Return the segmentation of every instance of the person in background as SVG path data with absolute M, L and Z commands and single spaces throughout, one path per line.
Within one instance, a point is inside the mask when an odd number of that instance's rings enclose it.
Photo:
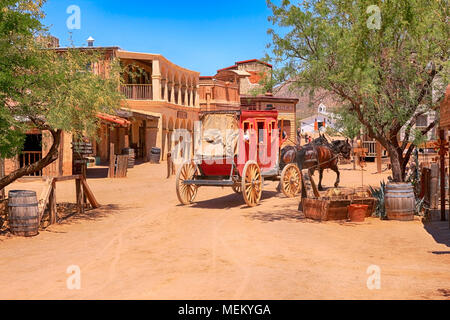
M 249 130 L 248 129 L 244 132 L 244 136 L 243 137 L 245 142 L 249 142 L 250 138 Z

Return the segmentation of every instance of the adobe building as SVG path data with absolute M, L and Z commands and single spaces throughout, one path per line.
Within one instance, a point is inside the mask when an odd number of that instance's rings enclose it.
M 230 110 L 239 110 L 240 106 L 239 81 L 230 81 L 224 80 L 211 76 L 199 76 L 199 88 L 200 110 L 205 111 L 219 110 L 223 109 Z
M 125 82 L 120 89 L 126 98 L 122 104 L 122 109 L 118 115 L 132 122 L 127 131 L 124 127 L 115 133 L 119 145 L 115 147 L 118 154 L 122 148 L 130 147 L 136 149 L 138 157 L 145 161 L 149 160 L 150 152 L 153 147 L 160 148 L 163 160 L 172 146 L 172 135 L 175 129 L 186 129 L 193 135 L 194 122 L 198 120 L 198 114 L 200 109 L 199 88 L 199 72 L 194 71 L 183 68 L 171 62 L 161 55 L 157 54 L 140 53 L 125 51 L 118 49 L 113 52 L 125 68 L 131 71 L 137 67 L 143 71 L 141 76 L 136 77 L 132 71 L 125 76 Z M 101 159 L 105 161 L 108 147 L 103 144 L 97 148 Z M 103 127 L 102 136 L 102 141 L 106 141 L 107 129 Z
M 172 146 L 172 135 L 175 129 L 185 128 L 192 136 L 195 122 L 198 118 L 200 108 L 199 89 L 199 73 L 180 67 L 159 54 L 142 53 L 126 51 L 116 47 L 94 47 L 93 42 L 87 47 L 77 48 L 81 50 L 94 50 L 101 53 L 105 59 L 91 66 L 93 72 L 103 76 L 108 76 L 112 59 L 118 59 L 126 71 L 124 75 L 125 80 L 119 89 L 126 98 L 122 101 L 122 108 L 114 115 L 99 114 L 100 126 L 99 132 L 100 142 L 92 141 L 95 155 L 103 162 L 109 161 L 110 147 L 114 143 L 114 154 L 121 154 L 123 149 L 129 147 L 135 149 L 137 158 L 148 162 L 152 147 L 161 148 L 161 156 L 163 160 Z M 24 152 L 13 159 L 5 159 L 5 175 L 21 167 L 37 161 L 46 155 L 52 143 L 51 135 L 35 130 L 30 130 L 27 134 Z M 59 176 L 72 174 L 72 136 L 65 132 L 63 136 L 60 151 L 61 158 L 35 175 L 40 176 Z M 53 50 L 63 53 L 69 48 L 57 48 Z
M 216 76 L 217 78 L 226 79 L 229 75 L 234 73 L 239 76 L 239 89 L 241 95 L 247 95 L 252 94 L 252 92 L 261 88 L 260 81 L 266 78 L 270 78 L 272 70 L 272 65 L 257 59 L 248 60 L 235 62 L 235 65 L 225 68 L 218 70 Z
M 279 110 L 279 128 L 287 133 L 289 140 L 296 142 L 296 105 L 299 99 L 287 97 L 274 97 L 271 93 L 259 94 L 262 89 L 262 79 L 271 77 L 272 65 L 256 59 L 239 61 L 232 66 L 218 70 L 216 76 L 204 76 L 200 77 L 200 100 L 201 110 L 241 109 L 246 110 L 264 110 L 268 108 Z

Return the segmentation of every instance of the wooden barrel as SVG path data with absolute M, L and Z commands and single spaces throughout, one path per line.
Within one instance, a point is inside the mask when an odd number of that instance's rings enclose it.
M 150 163 L 158 164 L 160 161 L 160 154 L 152 154 L 154 153 L 150 154 Z
M 39 224 L 38 201 L 37 202 L 36 192 L 23 190 L 12 190 L 8 192 L 9 222 L 10 232 L 15 235 L 29 237 L 38 235 Z
M 161 149 L 159 148 L 154 147 L 152 148 L 151 149 L 151 153 L 149 159 L 151 164 L 152 163 L 158 163 L 160 162 L 161 154 Z
M 386 185 L 385 200 L 385 206 L 386 212 L 388 219 L 393 220 L 407 221 L 414 220 L 415 208 L 415 197 L 412 185 L 409 183 L 389 183 Z

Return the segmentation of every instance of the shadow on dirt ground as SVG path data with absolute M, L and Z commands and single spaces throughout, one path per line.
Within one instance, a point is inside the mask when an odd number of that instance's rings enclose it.
M 444 244 L 448 247 L 450 247 L 450 230 L 448 221 L 435 221 L 431 222 L 423 222 L 424 228 L 433 238 L 437 243 Z M 450 251 L 434 251 L 431 253 L 440 255 L 445 254 L 450 254 Z
M 256 212 L 246 214 L 245 217 L 250 219 L 257 220 L 265 222 L 288 221 L 299 222 L 305 222 L 310 220 L 305 218 L 304 214 L 300 211 L 293 209 L 292 204 L 284 204 L 280 205 L 274 205 L 270 211 L 264 210 L 259 210 Z M 312 219 L 311 222 L 315 222 Z
M 243 209 L 248 208 L 243 198 L 242 194 L 235 193 L 230 189 L 231 193 L 228 195 L 216 198 L 196 202 L 191 205 L 192 208 L 211 209 L 226 209 L 238 207 L 242 207 Z M 261 203 L 268 199 L 275 197 L 278 193 L 274 191 L 263 191 L 261 199 Z M 201 192 L 201 189 L 198 191 Z
M 58 224 L 69 224 L 82 221 L 96 220 L 101 219 L 107 216 L 122 210 L 130 209 L 126 207 L 113 204 L 104 205 L 99 208 L 95 209 L 91 209 L 89 208 L 85 209 L 84 213 L 78 213 L 78 208 L 76 204 L 70 203 L 58 203 Z

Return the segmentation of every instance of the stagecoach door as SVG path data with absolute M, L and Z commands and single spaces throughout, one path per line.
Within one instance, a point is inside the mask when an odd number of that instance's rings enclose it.
M 265 143 L 265 122 L 264 120 L 260 120 L 258 121 L 257 122 L 257 135 L 258 139 L 257 140 L 257 160 L 258 164 L 260 164 L 264 163 L 264 154 L 266 149 L 264 145 Z
M 244 136 L 247 135 L 249 139 L 248 141 L 245 141 L 245 161 L 247 161 L 250 157 L 250 144 L 251 136 L 253 133 L 254 128 L 253 127 L 253 123 L 252 123 L 248 121 L 244 121 L 243 124 L 243 130 Z

